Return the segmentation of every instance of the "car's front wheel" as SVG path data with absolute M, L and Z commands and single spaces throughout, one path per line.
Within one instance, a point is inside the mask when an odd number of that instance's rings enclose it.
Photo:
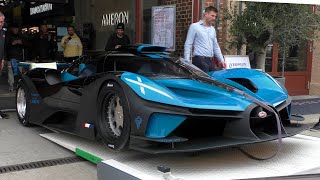
M 20 83 L 16 92 L 16 108 L 19 121 L 23 126 L 30 126 L 29 119 L 29 102 L 30 100 L 28 90 L 26 87 L 27 86 L 23 83 Z
M 130 121 L 128 103 L 122 88 L 118 83 L 114 82 L 110 82 L 103 86 L 100 92 L 98 99 L 98 108 L 99 106 L 97 128 L 104 144 L 109 148 L 116 151 L 120 151 L 126 149 L 127 145 L 129 141 L 130 131 Z

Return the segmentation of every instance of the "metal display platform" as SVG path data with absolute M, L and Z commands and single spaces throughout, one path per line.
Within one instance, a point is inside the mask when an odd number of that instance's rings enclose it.
M 186 179 L 243 179 L 265 177 L 285 176 L 299 174 L 320 167 L 319 158 L 320 160 L 320 138 L 303 135 L 298 135 L 288 138 L 283 139 L 282 148 L 276 156 L 268 160 L 262 161 L 253 160 L 244 155 L 237 148 L 226 148 L 201 152 L 195 155 L 182 153 L 174 154 L 163 154 L 157 155 L 147 154 L 131 150 L 119 153 L 113 152 L 108 149 L 99 142 L 91 141 L 68 134 L 52 133 L 46 133 L 41 136 L 62 146 L 91 161 L 98 164 L 98 178 L 101 179 Z M 277 149 L 277 141 L 263 143 L 243 146 L 241 148 L 258 157 L 270 157 Z M 171 169 L 171 174 L 161 172 L 157 170 L 157 166 L 163 166 Z

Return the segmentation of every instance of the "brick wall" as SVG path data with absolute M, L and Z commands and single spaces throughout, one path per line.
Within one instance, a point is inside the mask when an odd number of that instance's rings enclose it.
M 188 28 L 192 21 L 192 0 L 160 0 L 160 4 L 163 5 L 170 5 L 175 4 L 176 6 L 176 51 L 177 55 L 182 56 L 183 56 L 184 49 L 184 45 L 187 33 Z M 225 41 L 227 34 L 227 28 L 224 28 L 224 25 L 222 20 L 224 16 L 224 11 L 225 11 L 228 0 L 220 0 L 219 20 L 218 37 L 219 44 L 222 51 L 222 53 L 224 53 L 226 48 L 227 48 L 226 39 Z M 206 7 L 211 5 L 216 7 L 216 0 L 206 0 L 205 4 L 205 8 Z
M 184 49 L 184 45 L 187 33 L 187 30 L 192 21 L 192 0 L 162 0 L 159 2 L 163 5 L 170 5 L 175 4 L 176 6 L 176 51 L 177 55 L 182 56 L 183 56 Z
M 312 63 L 311 80 L 310 86 L 310 90 L 309 94 L 312 95 L 320 95 L 320 38 L 314 41 L 313 56 Z M 318 31 L 318 36 L 320 37 L 320 31 L 319 33 Z
M 216 29 L 218 33 L 218 41 L 223 54 L 227 53 L 226 52 L 227 47 L 226 47 L 227 29 L 223 20 L 225 13 L 227 5 L 229 1 L 230 0 L 220 0 L 219 9 L 219 14 L 218 12 L 219 18 L 219 22 L 218 29 Z M 212 6 L 216 7 L 217 9 L 217 0 L 206 0 L 205 5 L 205 7 Z

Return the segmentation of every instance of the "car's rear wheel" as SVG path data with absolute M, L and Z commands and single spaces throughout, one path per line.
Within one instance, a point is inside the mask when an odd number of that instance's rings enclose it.
M 16 106 L 18 118 L 20 123 L 24 126 L 30 126 L 29 119 L 29 102 L 30 100 L 28 90 L 26 87 L 27 86 L 23 83 L 20 83 L 17 90 L 16 95 Z
M 128 103 L 124 93 L 121 87 L 118 83 L 114 82 L 108 82 L 101 90 L 99 95 L 98 108 L 99 106 L 97 128 L 99 132 L 103 142 L 107 147 L 113 150 L 118 151 L 126 149 L 127 145 L 129 141 L 130 131 L 130 121 Z

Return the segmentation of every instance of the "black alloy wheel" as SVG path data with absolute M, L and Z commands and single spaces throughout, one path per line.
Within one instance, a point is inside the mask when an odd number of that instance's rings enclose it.
M 104 144 L 109 148 L 116 151 L 126 150 L 129 141 L 130 131 L 130 120 L 128 104 L 127 100 L 122 88 L 118 83 L 112 81 L 105 84 L 102 88 L 98 97 L 98 106 L 99 110 L 98 113 L 98 117 L 97 128 L 100 135 Z
M 20 123 L 24 126 L 30 126 L 29 119 L 29 106 L 30 100 L 28 88 L 26 86 L 23 82 L 20 82 L 17 89 L 16 94 L 16 103 L 17 115 Z

